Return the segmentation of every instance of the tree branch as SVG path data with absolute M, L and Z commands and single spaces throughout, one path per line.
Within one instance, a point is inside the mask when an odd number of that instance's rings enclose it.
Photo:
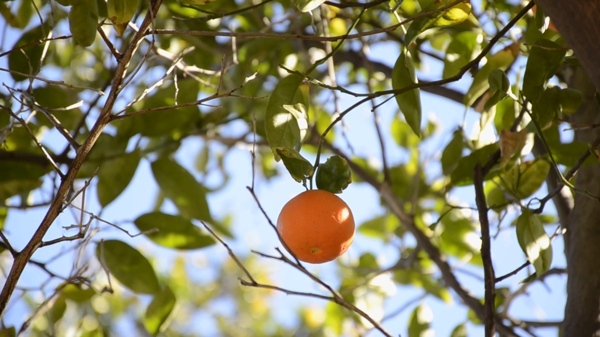
M 495 276 L 491 254 L 490 225 L 488 217 L 488 209 L 483 187 L 484 181 L 483 177 L 488 172 L 484 172 L 481 166 L 477 163 L 474 173 L 474 179 L 475 197 L 479 216 L 479 220 L 481 227 L 481 255 L 483 263 L 485 292 L 484 298 L 485 332 L 485 336 L 492 337 L 495 335 Z
M 91 130 L 89 135 L 79 149 L 58 189 L 56 194 L 43 220 L 25 247 L 15 258 L 0 294 L 0 315 L 3 313 L 23 271 L 30 258 L 39 247 L 47 231 L 61 212 L 63 203 L 69 192 L 79 170 L 106 126 L 110 122 L 111 112 L 121 88 L 122 82 L 130 61 L 136 50 L 139 43 L 144 37 L 163 0 L 152 0 L 148 11 L 137 32 L 119 62 L 110 91 L 97 120 Z

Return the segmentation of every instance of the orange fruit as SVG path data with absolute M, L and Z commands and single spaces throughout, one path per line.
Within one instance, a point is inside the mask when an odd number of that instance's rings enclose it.
M 346 252 L 353 241 L 355 232 L 355 224 L 351 210 L 343 200 L 331 192 L 320 190 L 310 190 L 301 193 L 286 203 L 280 212 L 277 222 L 277 229 L 285 247 L 289 251 L 301 261 L 317 264 L 333 260 Z

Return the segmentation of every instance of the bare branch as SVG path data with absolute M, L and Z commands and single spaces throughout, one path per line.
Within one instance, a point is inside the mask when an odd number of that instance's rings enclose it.
M 491 253 L 490 226 L 488 216 L 488 209 L 483 187 L 483 182 L 484 173 L 481 166 L 477 163 L 474 173 L 474 183 L 476 200 L 481 228 L 481 255 L 483 263 L 484 275 L 484 283 L 485 291 L 484 300 L 485 318 L 484 322 L 485 326 L 485 336 L 492 337 L 495 335 L 495 275 Z

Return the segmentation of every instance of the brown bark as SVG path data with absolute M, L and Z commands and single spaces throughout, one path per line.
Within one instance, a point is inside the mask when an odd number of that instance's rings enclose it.
M 600 314 L 600 202 L 583 192 L 587 192 L 595 196 L 600 196 L 600 163 L 581 167 L 576 175 L 575 188 L 580 191 L 575 193 L 574 207 L 569 218 L 565 240 L 566 244 L 567 272 L 568 272 L 567 291 L 568 296 L 565 309 L 564 330 L 564 336 L 600 336 L 600 323 L 598 319 Z M 600 135 L 598 128 L 586 128 L 585 126 L 596 124 L 600 122 L 600 110 L 594 96 L 595 90 L 580 67 L 576 72 L 570 86 L 582 90 L 585 95 L 584 103 L 577 113 L 573 116 L 573 122 L 583 127 L 575 132 L 575 140 L 587 143 L 593 143 Z
M 567 284 L 567 300 L 565 311 L 563 336 L 572 337 L 600 336 L 600 203 L 598 199 L 577 191 L 574 200 L 574 207 L 569 217 L 568 226 L 565 236 L 568 279 Z M 600 0 L 573 1 L 567 0 L 535 0 L 550 17 L 552 21 L 571 48 L 583 67 L 576 70 L 569 84 L 572 87 L 582 90 L 585 96 L 584 104 L 573 117 L 573 121 L 580 126 L 591 126 L 600 122 L 600 109 L 594 97 L 595 92 L 600 86 Z M 576 175 L 575 186 L 578 191 L 584 191 L 595 196 L 600 196 L 600 164 L 583 166 Z M 575 140 L 591 143 L 600 136 L 600 130 L 596 127 L 578 129 L 575 134 Z

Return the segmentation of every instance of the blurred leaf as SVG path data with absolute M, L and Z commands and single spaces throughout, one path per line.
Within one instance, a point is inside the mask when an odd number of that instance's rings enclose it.
M 146 310 L 143 321 L 144 326 L 151 335 L 155 336 L 161 331 L 161 327 L 173 310 L 176 302 L 176 297 L 168 286 L 165 286 L 159 293 L 155 294 L 153 299 L 150 303 Z
M 450 337 L 467 337 L 468 335 L 468 333 L 467 328 L 465 324 L 460 324 L 456 326 L 451 333 Z
M 3 230 L 5 227 L 5 222 L 8 212 L 8 208 L 2 207 L 0 207 L 0 230 Z
M 292 0 L 293 5 L 298 8 L 301 12 L 307 12 L 311 11 L 315 9 L 325 2 L 325 0 Z
M 97 188 L 98 200 L 101 205 L 105 207 L 117 198 L 125 189 L 129 184 L 133 177 L 136 171 L 141 158 L 141 152 L 137 149 L 132 152 L 104 162 L 98 171 L 98 179 Z
M 10 74 L 15 81 L 21 81 L 26 79 L 29 77 L 14 73 L 16 72 L 28 75 L 36 75 L 39 71 L 41 63 L 41 59 L 44 48 L 43 44 L 38 42 L 44 38 L 44 31 L 49 27 L 40 25 L 33 28 L 24 33 L 10 49 L 15 50 L 8 55 L 8 64 L 9 68 L 12 72 Z
M 444 63 L 443 78 L 448 78 L 457 75 L 460 71 L 468 62 L 472 60 L 474 54 L 479 48 L 482 37 L 481 33 L 470 31 L 464 31 L 452 36 L 452 38 L 449 43 L 444 57 Z
M 519 165 L 512 167 L 511 169 L 495 178 L 496 183 L 501 184 L 505 189 L 509 193 L 518 199 L 523 199 L 532 195 L 542 186 L 551 167 L 550 163 L 544 159 L 539 158 L 533 161 L 526 161 Z
M 408 337 L 424 337 L 428 336 L 432 334 L 431 327 L 430 325 L 433 320 L 433 313 L 427 304 L 423 303 L 415 308 L 410 317 L 408 327 Z
M 268 142 L 276 159 L 278 162 L 280 158 L 276 150 L 278 148 L 290 148 L 299 151 L 303 137 L 300 127 L 300 123 L 295 115 L 285 108 L 285 106 L 294 104 L 295 102 L 302 103 L 306 109 L 308 103 L 303 97 L 302 90 L 300 90 L 302 83 L 302 77 L 292 74 L 282 79 L 276 86 L 271 95 L 267 105 L 265 121 L 265 129 Z M 298 98 L 294 99 L 298 93 Z
M 553 86 L 542 91 L 537 100 L 532 103 L 532 117 L 537 123 L 542 130 L 548 128 L 556 117 L 560 116 L 560 102 L 559 100 L 560 88 Z
M 212 222 L 212 219 L 206 197 L 206 188 L 199 183 L 187 170 L 171 159 L 165 158 L 159 158 L 151 164 L 152 171 L 155 179 L 159 186 L 161 191 L 165 196 L 173 201 L 183 217 L 192 218 Z
M 63 110 L 78 102 L 77 92 L 74 90 L 69 90 L 57 85 L 48 85 L 46 86 L 38 87 L 33 90 L 33 95 L 38 105 L 50 111 L 55 118 L 59 120 L 62 126 L 68 130 L 72 130 L 79 122 L 83 116 L 79 108 Z M 42 113 L 37 114 L 41 126 L 42 125 L 52 128 L 54 127 L 53 123 Z
M 196 249 L 205 247 L 214 244 L 214 238 L 205 234 L 189 220 L 183 217 L 156 212 L 143 214 L 134 221 L 136 227 L 155 243 L 165 247 L 177 249 Z
M 388 241 L 393 234 L 396 229 L 401 225 L 397 217 L 389 215 L 385 215 L 383 216 L 379 216 L 364 222 L 358 228 L 358 232 L 367 237 Z
M 560 90 L 559 97 L 560 106 L 563 113 L 569 115 L 575 113 L 583 102 L 583 94 L 578 90 L 570 88 L 565 88 Z
M 493 69 L 490 74 L 488 80 L 489 84 L 490 96 L 485 102 L 484 107 L 484 111 L 488 111 L 491 107 L 496 105 L 500 101 L 506 97 L 509 91 L 510 87 L 510 83 L 507 76 L 503 70 L 497 69 Z
M 465 95 L 464 100 L 464 106 L 471 107 L 475 101 L 487 91 L 489 87 L 489 77 L 492 71 L 496 69 L 504 71 L 513 63 L 519 52 L 519 44 L 515 43 L 508 46 L 502 50 L 488 57 L 487 56 L 487 61 L 483 67 L 477 72 L 469 89 Z
M 416 38 L 419 34 L 431 28 L 451 26 L 465 21 L 471 13 L 471 4 L 467 1 L 459 2 L 449 8 L 441 9 L 453 3 L 451 0 L 431 1 L 431 5 L 424 8 L 423 12 L 433 11 L 433 13 L 426 16 L 422 16 L 414 20 L 408 29 L 405 38 L 405 45 L 410 45 Z
M 556 74 L 565 56 L 567 49 L 560 45 L 552 41 L 542 38 L 535 41 L 530 51 L 523 80 L 523 87 L 522 91 L 529 101 L 535 102 L 541 94 L 546 86 L 547 81 Z
M 160 290 L 160 286 L 154 270 L 148 260 L 137 250 L 122 241 L 114 240 L 106 240 L 98 244 L 96 248 L 96 256 L 101 263 L 107 268 L 111 275 L 123 285 L 132 291 L 139 294 L 157 294 Z
M 7 327 L 3 326 L 1 327 L 0 328 L 0 337 L 15 337 L 16 335 L 16 330 L 14 326 Z
M 397 144 L 405 148 L 410 149 L 417 148 L 420 142 L 419 137 L 414 133 L 409 125 L 404 121 L 398 118 L 394 118 L 391 124 L 391 132 L 393 137 Z
M 516 112 L 515 106 L 517 103 L 511 97 L 507 97 L 497 103 L 495 107 L 494 124 L 498 134 L 504 130 L 510 130 L 515 121 L 517 115 Z
M 447 144 L 442 153 L 441 160 L 442 170 L 445 175 L 449 174 L 457 167 L 458 161 L 457 159 L 462 157 L 463 147 L 464 149 L 463 133 L 462 128 L 458 130 L 454 131 L 451 141 Z
M 126 151 L 129 139 L 127 138 L 116 137 L 105 132 L 100 135 L 100 136 L 96 142 L 87 159 L 83 164 L 78 173 L 78 178 L 87 178 L 92 176 L 103 162 L 122 156 Z
M 107 0 L 107 11 L 108 19 L 110 19 L 117 34 L 117 36 L 121 37 L 126 28 L 128 24 L 136 13 L 139 8 L 140 0 Z
M 6 160 L 2 160 L 0 163 L 0 185 L 0 200 L 4 200 L 16 195 L 27 193 L 41 186 L 42 182 L 41 178 L 48 172 L 50 171 L 49 167 L 43 167 L 36 164 L 25 162 Z
M 498 213 L 505 209 L 509 202 L 505 195 L 504 190 L 496 181 L 492 179 L 486 182 L 484 188 L 484 194 L 486 198 L 487 205 L 493 210 Z
M 350 167 L 345 159 L 337 155 L 333 155 L 327 159 L 325 163 L 319 165 L 316 177 L 316 182 L 317 188 L 334 193 L 341 193 L 352 182 Z
M 420 93 L 419 89 L 411 89 L 395 96 L 398 105 L 408 124 L 417 136 L 421 135 L 420 126 L 421 128 L 421 108 Z M 413 85 L 417 83 L 414 66 L 410 55 L 408 55 L 406 51 L 403 51 L 398 58 L 392 71 L 392 88 L 395 90 L 399 90 Z
M 469 262 L 477 265 L 481 265 L 480 248 L 481 241 L 478 234 L 479 230 L 478 226 L 470 219 L 455 215 L 456 211 L 451 214 L 446 216 L 442 220 L 443 225 L 443 230 L 440 236 L 440 241 L 439 246 L 441 251 L 449 255 L 457 257 L 460 261 Z
M 157 90 L 152 96 L 148 97 L 127 111 L 142 111 L 159 108 L 165 108 L 164 110 L 156 111 L 149 111 L 137 116 L 129 117 L 134 120 L 134 131 L 148 137 L 159 137 L 172 134 L 179 134 L 194 127 L 201 117 L 198 106 L 194 105 L 177 108 L 178 105 L 196 102 L 198 98 L 198 93 L 200 89 L 198 81 L 191 78 L 187 78 L 167 85 Z
M 469 185 L 473 183 L 474 170 L 477 164 L 484 165 L 489 160 L 491 155 L 499 150 L 498 143 L 497 143 L 487 145 L 472 152 L 467 156 L 460 159 L 456 167 L 452 172 L 450 177 L 451 185 L 456 186 L 460 186 Z
M 80 304 L 84 303 L 89 302 L 96 293 L 94 289 L 90 287 L 85 286 L 78 284 L 70 283 L 65 286 L 61 291 L 61 295 L 66 299 L 74 302 Z
M 45 314 L 46 318 L 49 320 L 52 325 L 56 324 L 58 321 L 62 319 L 65 313 L 66 309 L 66 305 L 65 298 L 62 296 L 58 295 L 56 299 L 49 308 L 49 309 Z
M 68 20 L 71 33 L 75 42 L 83 47 L 87 47 L 93 44 L 97 33 L 98 17 L 98 6 L 96 0 L 71 0 L 72 5 L 70 9 Z
M 550 239 L 536 215 L 532 213 L 529 209 L 524 209 L 522 213 L 517 220 L 516 230 L 518 241 L 529 262 L 535 267 L 536 273 L 538 276 L 542 275 L 550 268 L 552 260 L 552 248 Z
M 312 177 L 314 170 L 313 165 L 306 159 L 297 151 L 295 149 L 278 147 L 276 148 L 276 152 L 282 160 L 286 168 L 294 180 L 298 182 L 305 182 L 307 178 Z

